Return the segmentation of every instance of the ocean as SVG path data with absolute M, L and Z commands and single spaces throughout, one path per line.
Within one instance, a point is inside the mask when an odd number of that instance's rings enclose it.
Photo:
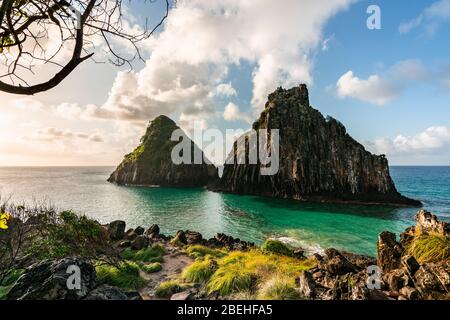
M 69 209 L 92 217 L 103 223 L 118 219 L 125 220 L 128 227 L 149 226 L 155 223 L 159 225 L 163 233 L 172 234 L 181 229 L 199 231 L 207 238 L 222 232 L 244 240 L 260 243 L 268 237 L 274 237 L 304 248 L 310 252 L 320 252 L 325 248 L 331 247 L 361 254 L 375 256 L 377 236 L 382 231 L 391 231 L 399 234 L 407 227 L 414 224 L 414 218 L 417 208 L 396 208 L 385 206 L 371 206 L 302 203 L 297 201 L 269 199 L 260 197 L 216 193 L 201 189 L 185 189 L 130 187 L 123 187 L 110 184 L 106 180 L 114 167 L 2 167 L 0 171 L 0 195 L 3 200 L 8 199 L 12 202 L 32 204 L 45 202 L 53 205 L 62 210 Z M 396 167 L 391 167 L 391 174 L 399 191 L 404 195 L 423 201 L 425 209 L 430 210 L 443 220 L 450 221 L 450 167 Z

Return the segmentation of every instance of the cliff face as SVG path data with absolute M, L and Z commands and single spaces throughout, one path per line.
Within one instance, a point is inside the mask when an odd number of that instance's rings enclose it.
M 218 189 L 226 192 L 252 194 L 272 197 L 296 199 L 300 200 L 397 204 L 419 206 L 420 202 L 404 197 L 398 193 L 390 176 L 388 162 L 385 156 L 372 155 L 360 144 L 348 135 L 344 126 L 333 118 L 324 118 L 321 113 L 310 106 L 306 84 L 287 90 L 280 88 L 270 95 L 261 116 L 253 125 L 253 129 L 279 129 L 279 170 L 277 174 L 270 176 L 261 175 L 260 165 L 226 164 Z M 248 149 L 236 148 L 235 155 L 239 157 L 243 151 L 248 158 Z
M 159 116 L 150 123 L 145 134 L 141 139 L 141 144 L 131 153 L 125 156 L 123 161 L 111 175 L 108 181 L 119 184 L 130 185 L 143 185 L 147 186 L 154 185 L 173 187 L 193 187 L 204 186 L 218 178 L 217 169 L 212 165 L 204 164 L 174 164 L 171 158 L 172 149 L 179 143 L 176 141 L 171 141 L 171 136 L 173 131 L 180 128 L 172 120 L 165 116 Z M 198 148 L 193 142 L 189 140 L 191 144 L 191 150 Z M 189 139 L 186 135 L 184 139 Z M 194 153 L 192 150 L 192 158 Z

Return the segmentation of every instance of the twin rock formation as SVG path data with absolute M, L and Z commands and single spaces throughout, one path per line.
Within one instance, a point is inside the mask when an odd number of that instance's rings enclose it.
M 279 88 L 269 96 L 268 101 L 260 117 L 253 125 L 253 129 L 257 131 L 263 129 L 269 132 L 273 129 L 279 129 L 279 171 L 273 175 L 261 175 L 261 164 L 226 164 L 221 178 L 219 180 L 217 170 L 213 165 L 207 164 L 198 165 L 190 164 L 175 165 L 171 160 L 171 149 L 178 143 L 170 140 L 172 131 L 178 128 L 174 122 L 165 116 L 160 116 L 151 122 L 139 146 L 130 154 L 126 155 L 123 161 L 107 181 L 129 185 L 156 185 L 174 187 L 193 187 L 209 185 L 212 190 L 216 191 L 309 201 L 376 203 L 401 205 L 420 206 L 420 202 L 403 196 L 398 193 L 390 176 L 388 162 L 384 155 L 378 156 L 370 153 L 347 133 L 345 127 L 338 121 L 330 117 L 325 119 L 321 113 L 310 106 L 306 84 L 287 90 Z M 240 151 L 236 144 L 230 156 L 241 156 L 237 152 L 245 152 L 245 159 L 249 157 L 249 148 Z M 192 141 L 192 148 L 198 148 Z

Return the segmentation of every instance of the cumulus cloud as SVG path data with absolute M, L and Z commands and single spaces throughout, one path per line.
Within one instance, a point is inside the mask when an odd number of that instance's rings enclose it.
M 433 3 L 428 7 L 418 16 L 408 21 L 401 23 L 399 27 L 399 34 L 406 34 L 419 27 L 424 25 L 426 32 L 430 35 L 434 34 L 439 26 L 442 22 L 450 20 L 450 0 L 440 0 Z
M 390 155 L 413 154 L 421 154 L 432 151 L 434 153 L 438 150 L 447 150 L 450 146 L 450 128 L 443 126 L 433 126 L 413 136 L 409 136 L 399 135 L 394 138 L 381 138 L 375 140 L 371 147 L 375 152 Z
M 179 2 L 171 12 L 162 32 L 147 43 L 152 55 L 146 62 L 144 69 L 136 73 L 119 73 L 111 90 L 107 101 L 102 106 L 87 106 L 86 113 L 91 117 L 133 121 L 148 120 L 159 114 L 183 114 L 185 119 L 205 119 L 214 114 L 214 95 L 231 96 L 238 94 L 230 84 L 224 83 L 230 65 L 237 64 L 246 61 L 255 67 L 252 76 L 253 88 L 252 105 L 255 111 L 262 109 L 268 93 L 280 85 L 287 86 L 296 85 L 300 82 L 313 83 L 311 74 L 312 64 L 310 57 L 313 50 L 320 49 L 322 42 L 322 29 L 328 19 L 348 6 L 354 0 L 285 0 L 283 4 L 270 0 L 239 0 L 217 1 L 192 0 Z
M 382 74 L 375 74 L 370 76 L 366 79 L 362 79 L 355 75 L 351 70 L 342 75 L 336 84 L 336 90 L 338 97 L 343 98 L 351 97 L 380 106 L 384 105 L 399 97 L 408 84 L 427 80 L 430 74 L 420 61 L 416 60 L 404 60 L 394 65 Z
M 252 123 L 252 118 L 248 115 L 240 111 L 240 108 L 236 105 L 234 103 L 230 102 L 225 108 L 224 112 L 223 113 L 223 118 L 227 121 L 233 121 L 242 120 L 248 123 Z
M 236 96 L 237 96 L 237 92 L 231 83 L 221 83 L 223 84 L 219 84 L 215 89 L 214 95 L 227 97 Z

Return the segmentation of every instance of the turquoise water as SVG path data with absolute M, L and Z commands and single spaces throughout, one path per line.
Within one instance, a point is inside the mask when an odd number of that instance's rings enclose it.
M 81 167 L 76 168 L 0 168 L 0 193 L 3 198 L 11 197 L 13 201 L 25 201 L 29 203 L 47 201 L 62 209 L 72 209 L 95 218 L 105 223 L 118 218 L 125 220 L 129 227 L 146 226 L 155 223 L 159 224 L 163 232 L 171 234 L 180 229 L 189 229 L 199 231 L 209 238 L 218 232 L 222 232 L 247 240 L 259 243 L 267 237 L 276 237 L 303 247 L 310 251 L 320 251 L 324 248 L 333 247 L 362 254 L 375 255 L 377 235 L 382 231 L 387 230 L 398 233 L 408 226 L 412 225 L 416 208 L 394 208 L 379 206 L 356 206 L 300 203 L 295 201 L 269 199 L 251 196 L 230 195 L 211 192 L 201 189 L 181 189 L 121 187 L 107 183 L 106 179 L 114 168 L 110 167 Z M 422 200 L 426 208 L 436 213 L 441 219 L 450 220 L 450 167 L 392 167 L 391 172 L 398 189 L 406 195 Z

